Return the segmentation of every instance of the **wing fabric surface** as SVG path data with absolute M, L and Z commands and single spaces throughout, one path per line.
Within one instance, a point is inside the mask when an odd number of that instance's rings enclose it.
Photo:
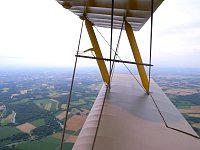
M 111 86 L 111 89 L 106 98 L 98 130 L 97 130 L 97 126 L 99 118 L 106 89 L 105 86 L 103 86 L 84 125 L 82 130 L 73 148 L 75 150 L 92 150 L 92 146 L 94 142 L 94 145 L 93 149 L 98 150 L 134 150 L 167 150 L 171 149 L 180 150 L 199 150 L 200 146 L 200 142 L 198 138 L 195 138 L 196 134 L 191 127 L 171 103 L 155 82 L 152 81 L 151 95 L 147 95 L 143 90 L 130 75 L 114 75 Z M 165 122 L 170 126 L 172 125 L 176 130 L 166 127 Z M 96 130 L 97 132 L 95 143 L 94 141 Z M 187 133 L 179 132 L 178 130 L 186 132 Z M 161 113 L 164 117 L 164 121 L 161 115 Z M 158 108 L 155 106 L 158 105 Z
M 80 17 L 83 17 L 83 14 L 87 15 L 86 16 L 95 26 L 102 27 L 110 28 L 111 16 L 112 0 L 57 0 L 63 7 L 68 9 L 75 14 Z M 127 22 L 132 26 L 133 30 L 138 31 L 140 30 L 150 17 L 151 15 L 151 0 L 115 0 L 114 7 L 114 23 L 113 28 L 118 29 L 120 29 L 123 21 L 124 16 L 125 17 Z M 155 12 L 156 10 L 160 5 L 163 1 L 164 0 L 154 0 L 154 7 L 153 11 Z

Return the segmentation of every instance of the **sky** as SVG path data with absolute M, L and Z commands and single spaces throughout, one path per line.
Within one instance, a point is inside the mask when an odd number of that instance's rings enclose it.
M 77 46 L 78 42 L 81 24 L 81 20 L 71 12 L 65 9 L 54 0 L 36 0 L 32 1 L 24 0 L 8 0 L 10 1 L 0 0 L 0 67 L 13 66 L 61 66 L 59 67 L 73 66 L 75 58 L 74 56 L 77 50 Z M 200 16 L 200 0 L 165 0 L 154 14 L 153 38 L 152 61 L 153 65 L 159 67 L 184 68 L 200 68 Z M 138 44 L 143 60 L 143 62 L 148 63 L 149 59 L 149 45 L 150 21 L 148 21 L 140 31 L 135 33 Z M 124 60 L 134 61 L 127 38 L 125 33 L 123 33 L 119 49 L 119 55 Z M 80 50 L 83 51 L 92 47 L 85 28 L 84 28 Z M 97 37 L 101 46 L 104 57 L 109 57 L 109 47 L 97 32 Z M 81 66 L 95 66 L 96 62 L 92 60 L 86 60 L 82 58 L 77 62 Z M 110 39 L 110 29 L 98 28 L 109 42 Z M 114 30 L 114 47 L 115 47 L 119 32 L 118 30 Z

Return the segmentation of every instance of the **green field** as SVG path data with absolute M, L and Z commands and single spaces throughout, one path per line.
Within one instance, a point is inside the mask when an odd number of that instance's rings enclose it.
M 61 94 L 55 91 L 51 90 L 50 89 L 49 96 L 52 98 L 60 97 L 61 95 Z
M 63 149 L 67 150 L 71 150 L 72 149 L 74 144 L 72 143 L 65 143 L 63 147 Z
M 78 99 L 80 100 L 72 101 L 71 104 L 77 106 L 88 104 L 87 103 L 87 101 L 86 103 L 84 99 Z
M 10 103 L 13 104 L 20 104 L 25 103 L 29 101 L 30 100 L 26 98 L 21 100 L 20 100 Z
M 2 93 L 5 93 L 9 91 L 9 88 L 3 88 L 2 91 Z
M 37 100 L 33 102 L 39 107 L 46 110 L 50 111 L 54 111 L 58 110 L 58 106 L 59 102 L 55 100 L 51 99 L 43 99 L 41 100 Z
M 190 109 L 191 107 L 191 103 L 188 101 L 177 101 L 175 104 L 178 109 Z
M 60 144 L 60 140 L 55 138 L 49 137 L 45 137 L 47 138 L 44 138 L 40 140 L 25 142 L 21 144 L 17 145 L 17 148 L 21 150 L 53 150 L 58 149 Z
M 34 120 L 34 121 L 30 123 L 33 125 L 37 127 L 44 125 L 45 125 L 45 119 L 36 119 L 38 120 Z
M 6 138 L 12 136 L 14 134 L 20 133 L 20 131 L 14 127 L 6 126 L 4 126 L 0 128 L 0 139 Z

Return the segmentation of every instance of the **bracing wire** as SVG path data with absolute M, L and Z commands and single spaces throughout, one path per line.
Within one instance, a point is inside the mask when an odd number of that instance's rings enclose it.
M 125 63 L 122 64 L 125 66 L 125 67 L 133 77 L 144 91 L 146 92 L 146 91 L 142 85 L 139 81 L 131 71 Z M 101 36 L 107 44 L 107 45 L 111 46 L 110 45 L 109 43 L 106 39 L 98 29 L 96 26 L 94 26 L 97 31 Z M 118 55 L 114 49 L 112 49 L 112 50 L 120 60 L 122 60 L 119 55 Z
M 153 37 L 152 39 L 153 29 L 153 12 L 154 2 L 155 1 L 151 0 L 151 22 L 150 37 L 150 51 L 149 62 L 151 65 L 152 59 L 152 45 Z M 149 66 L 149 76 L 148 91 L 148 95 L 150 91 L 150 87 L 151 73 L 151 66 Z
M 68 99 L 66 112 L 64 124 L 62 135 L 62 139 L 60 145 L 60 150 L 63 150 L 63 147 L 65 132 L 67 124 L 68 114 L 71 100 L 73 87 L 74 81 L 76 70 L 78 58 L 76 57 L 73 71 L 71 83 L 69 96 Z M 81 40 L 83 27 L 84 19 L 82 22 L 80 34 L 78 45 L 77 52 L 76 51 L 77 55 L 78 55 L 80 47 Z
M 123 28 L 125 20 L 125 16 L 123 19 L 123 20 L 120 32 L 117 45 L 115 52 L 114 59 L 115 60 L 118 53 L 119 46 L 121 38 Z M 111 77 L 111 79 L 114 71 L 114 66 L 115 62 L 113 61 L 111 69 L 111 74 L 112 72 Z
M 114 0 L 112 0 L 112 4 L 111 15 L 111 31 L 110 44 L 110 60 L 112 59 L 112 52 L 113 38 L 113 24 L 114 10 Z M 109 76 L 110 74 L 109 79 L 109 89 L 110 87 L 111 78 L 112 70 L 112 62 L 110 61 L 110 72 Z

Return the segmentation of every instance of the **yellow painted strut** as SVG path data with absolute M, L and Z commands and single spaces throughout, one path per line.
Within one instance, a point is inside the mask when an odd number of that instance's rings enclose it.
M 137 44 L 132 28 L 130 24 L 126 21 L 125 22 L 125 28 L 128 38 L 132 51 L 133 55 L 135 59 L 136 63 L 143 63 L 142 60 Z M 145 88 L 146 92 L 150 92 L 148 90 L 148 84 L 149 84 L 147 76 L 145 69 L 143 65 L 137 65 L 137 67 L 142 83 L 143 87 Z
M 85 22 L 86 28 L 90 38 L 93 48 L 93 49 L 95 53 L 96 57 L 100 58 L 104 59 L 103 58 L 98 42 L 96 37 L 95 34 L 93 27 L 92 28 L 93 24 L 86 18 L 85 17 Z M 102 77 L 104 81 L 108 86 L 109 83 L 109 76 L 104 60 L 98 60 L 97 58 L 97 63 L 99 67 Z

